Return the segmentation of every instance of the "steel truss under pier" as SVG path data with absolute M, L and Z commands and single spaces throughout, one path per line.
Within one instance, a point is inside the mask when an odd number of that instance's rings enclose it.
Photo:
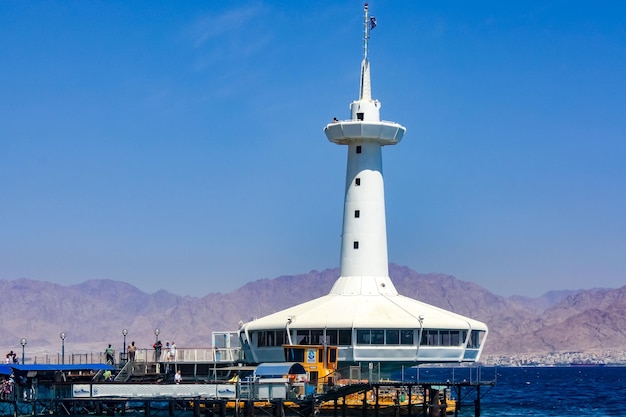
M 417 383 L 384 382 L 369 384 L 355 384 L 342 387 L 332 390 L 316 399 L 315 414 L 330 414 L 335 417 L 352 415 L 371 416 L 418 417 L 422 416 L 427 417 L 453 415 L 457 417 L 463 406 L 470 406 L 474 408 L 474 416 L 479 417 L 481 412 L 480 401 L 495 385 L 495 381 L 466 382 L 439 382 Z M 361 397 L 361 404 L 351 403 L 345 399 L 356 394 Z M 455 393 L 456 400 L 451 399 L 450 393 Z M 390 402 L 389 398 L 389 394 L 393 395 Z M 329 400 L 333 405 L 328 406 Z M 320 407 L 320 403 L 327 405 Z
M 280 417 L 291 416 L 305 417 L 314 416 L 353 417 L 442 417 L 448 415 L 458 416 L 462 407 L 471 406 L 474 410 L 474 416 L 479 417 L 481 413 L 481 398 L 495 385 L 495 381 L 432 382 L 392 382 L 362 383 L 333 387 L 324 394 L 297 400 L 216 399 L 199 396 L 181 397 L 171 397 L 163 396 L 147 398 L 126 397 L 70 398 L 54 398 L 46 400 L 23 399 L 19 397 L 3 399 L 0 405 L 0 415 L 14 416 L 53 415 L 105 415 L 109 416 L 141 413 L 145 416 L 162 416 L 225 417 L 230 416 L 243 417 L 266 416 Z

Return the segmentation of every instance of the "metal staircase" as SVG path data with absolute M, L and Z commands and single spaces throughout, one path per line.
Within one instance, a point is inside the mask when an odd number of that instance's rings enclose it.
M 119 371 L 114 378 L 114 381 L 125 382 L 129 380 L 132 377 L 133 373 L 133 369 L 135 365 L 135 362 L 131 361 L 127 361 L 125 365 Z

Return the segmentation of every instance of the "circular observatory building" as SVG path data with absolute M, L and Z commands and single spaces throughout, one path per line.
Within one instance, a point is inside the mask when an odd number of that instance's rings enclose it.
M 369 15 L 366 4 L 364 24 L 364 58 L 361 64 L 360 90 L 359 99 L 350 104 L 350 120 L 335 120 L 323 129 L 327 137 L 333 143 L 346 146 L 348 151 L 341 250 L 340 275 L 329 294 L 302 304 L 241 324 L 238 335 L 247 363 L 284 362 L 283 344 L 330 345 L 338 346 L 337 360 L 341 363 L 380 362 L 410 364 L 452 362 L 474 362 L 479 360 L 489 330 L 484 323 L 398 294 L 389 276 L 388 267 L 384 190 L 381 149 L 386 145 L 395 145 L 403 138 L 406 128 L 397 123 L 380 120 L 380 102 L 371 98 L 368 40 L 374 21 Z

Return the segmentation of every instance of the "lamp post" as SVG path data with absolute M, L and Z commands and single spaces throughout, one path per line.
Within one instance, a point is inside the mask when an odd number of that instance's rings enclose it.
M 62 364 L 66 363 L 65 362 L 64 358 L 65 354 L 64 342 L 66 337 L 66 333 L 65 332 L 61 332 L 60 335 L 59 335 L 62 341 Z
M 126 361 L 127 357 L 126 352 L 126 337 L 128 333 L 128 330 L 124 328 L 122 331 L 123 337 L 123 361 Z
M 160 350 L 158 347 L 158 343 L 159 339 L 158 338 L 160 331 L 158 328 L 155 328 L 154 332 L 156 337 L 155 344 L 155 362 L 158 362 L 159 360 Z
M 422 339 L 423 327 L 424 316 L 419 314 L 418 319 L 420 327 L 419 332 L 419 339 L 417 343 L 416 361 L 417 363 L 416 369 L 417 377 L 417 381 L 415 382 L 419 382 L 419 350 L 421 343 Z
M 20 343 L 22 346 L 22 362 L 20 363 L 24 364 L 25 362 L 25 345 L 27 344 L 27 340 L 26 338 L 22 338 L 20 341 Z

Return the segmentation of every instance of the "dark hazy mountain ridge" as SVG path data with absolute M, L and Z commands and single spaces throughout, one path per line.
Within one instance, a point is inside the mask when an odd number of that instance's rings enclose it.
M 176 341 L 177 347 L 206 347 L 211 345 L 211 331 L 237 330 L 239 322 L 262 316 L 328 293 L 339 273 L 338 268 L 254 281 L 226 294 L 212 293 L 200 298 L 174 295 L 164 290 L 149 295 L 127 283 L 108 280 L 91 280 L 78 285 L 64 286 L 26 279 L 0 280 L 0 292 L 3 296 L 3 306 L 0 318 L 0 346 L 15 349 L 21 348 L 18 341 L 25 336 L 28 340 L 27 348 L 53 353 L 60 349 L 59 332 L 67 332 L 66 347 L 68 352 L 84 352 L 88 348 L 98 351 L 110 343 L 121 349 L 123 328 L 129 329 L 128 343 L 133 340 L 141 347 L 150 347 L 155 338 L 154 329 L 159 328 L 162 341 Z M 444 274 L 420 274 L 406 267 L 390 264 L 390 275 L 398 291 L 403 295 L 486 322 L 490 330 L 484 355 L 507 355 L 561 351 L 586 351 L 621 348 L 626 344 L 626 288 L 550 292 L 538 298 L 498 296 L 479 286 Z

